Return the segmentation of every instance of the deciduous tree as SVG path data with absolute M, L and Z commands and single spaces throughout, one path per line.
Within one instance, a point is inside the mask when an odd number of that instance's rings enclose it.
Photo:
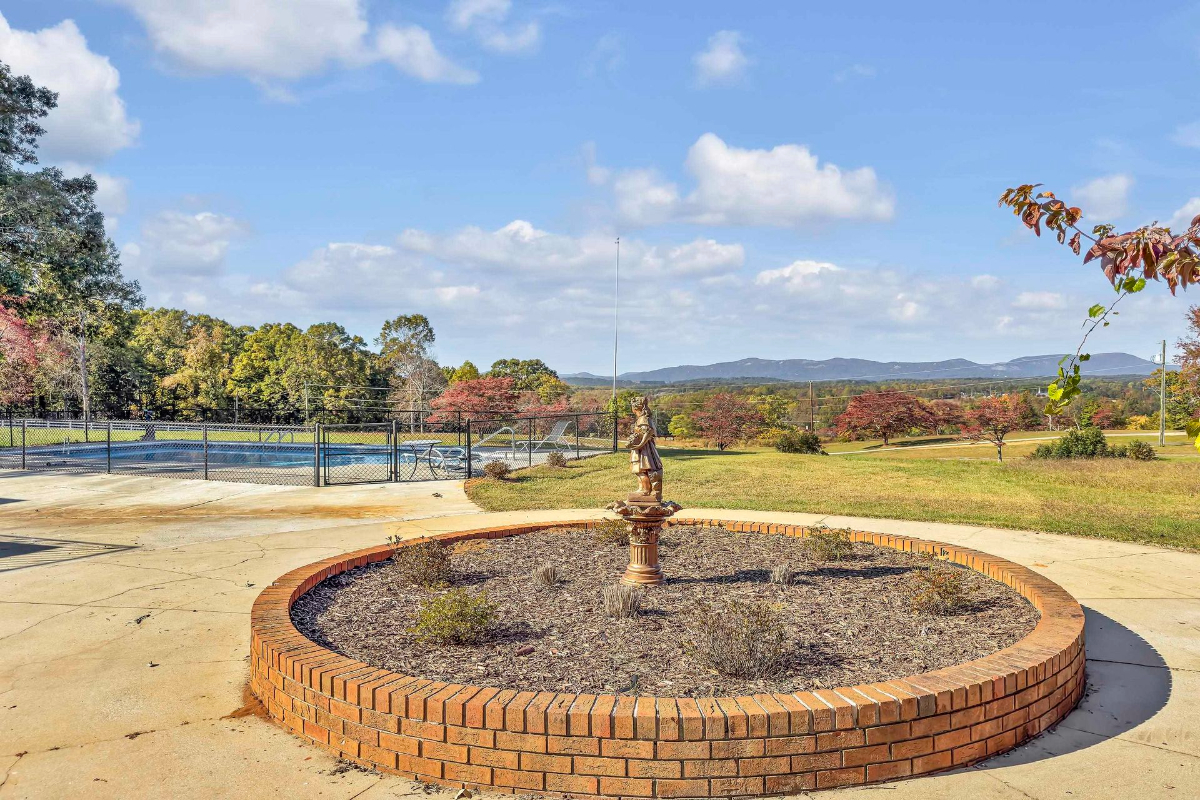
M 936 423 L 934 416 L 923 401 L 903 392 L 873 391 L 863 393 L 850 399 L 845 412 L 837 417 L 835 421 L 840 434 L 863 435 L 881 439 L 886 447 L 892 438 L 913 429 L 932 429 Z
M 495 415 L 500 416 L 514 414 L 517 410 L 520 395 L 512 378 L 500 378 L 487 377 L 477 379 L 459 381 L 449 386 L 437 397 L 432 401 L 431 406 L 437 413 L 430 416 L 433 421 L 452 418 L 458 412 L 469 418 L 480 419 Z
M 746 440 L 754 435 L 764 422 L 760 412 L 745 400 L 731 393 L 718 393 L 709 398 L 700 409 L 692 414 L 692 420 L 699 434 L 722 450 L 732 445 Z
M 966 438 L 987 441 L 996 446 L 998 459 L 1002 461 L 1005 438 L 1008 434 L 1021 428 L 1022 414 L 1019 398 L 1012 395 L 983 398 L 975 402 L 974 406 L 966 410 L 967 427 Z

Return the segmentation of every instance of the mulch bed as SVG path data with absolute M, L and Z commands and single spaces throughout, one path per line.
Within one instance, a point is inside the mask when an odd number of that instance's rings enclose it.
M 640 617 L 616 620 L 605 615 L 600 591 L 616 582 L 628 561 L 628 547 L 598 543 L 589 531 L 560 528 L 495 540 L 468 541 L 454 548 L 454 586 L 483 591 L 499 606 L 499 624 L 485 644 L 469 646 L 431 645 L 416 641 L 410 631 L 421 603 L 437 592 L 405 583 L 390 560 L 352 570 L 324 581 L 294 603 L 291 617 L 301 632 L 323 646 L 378 667 L 448 682 L 541 691 L 682 696 L 738 695 L 759 692 L 788 692 L 855 685 L 907 676 L 976 659 L 1013 644 L 1032 631 L 1041 615 L 1011 588 L 960 566 L 973 592 L 968 610 L 948 617 L 912 611 L 909 588 L 912 572 L 928 568 L 929 561 L 916 555 L 859 543 L 848 560 L 824 565 L 812 562 L 801 539 L 704 527 L 667 529 L 659 553 L 668 581 L 647 591 Z M 768 601 L 778 610 L 788 645 L 788 666 L 772 678 L 753 680 L 719 675 L 705 666 L 694 645 L 706 619 L 730 601 Z M 529 574 L 544 564 L 555 564 L 563 580 L 554 587 L 539 586 Z M 784 586 L 769 583 L 770 568 L 787 563 L 798 572 L 795 583 Z

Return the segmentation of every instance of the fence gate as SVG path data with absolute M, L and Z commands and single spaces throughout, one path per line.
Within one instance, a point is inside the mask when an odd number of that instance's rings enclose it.
M 393 425 L 389 423 L 355 424 L 325 425 L 320 427 L 320 467 L 323 484 L 328 485 L 386 482 L 394 480 L 396 475 L 395 452 L 393 433 Z

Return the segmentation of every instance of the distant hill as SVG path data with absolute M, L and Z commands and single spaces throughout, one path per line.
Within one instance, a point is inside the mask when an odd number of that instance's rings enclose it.
M 847 380 L 880 381 L 897 379 L 932 380 L 947 378 L 1036 378 L 1056 375 L 1061 355 L 1025 356 L 1001 363 L 982 364 L 963 359 L 928 362 L 883 362 L 861 359 L 834 358 L 823 360 L 796 359 L 774 360 L 752 358 L 706 365 L 684 365 L 639 372 L 623 372 L 618 378 L 621 383 L 673 383 L 702 380 L 757 379 L 802 382 L 806 381 Z M 1158 368 L 1153 362 L 1125 353 L 1098 353 L 1085 366 L 1085 375 L 1108 377 L 1123 375 L 1146 376 Z M 568 383 L 583 386 L 606 385 L 612 378 L 584 372 L 561 376 Z

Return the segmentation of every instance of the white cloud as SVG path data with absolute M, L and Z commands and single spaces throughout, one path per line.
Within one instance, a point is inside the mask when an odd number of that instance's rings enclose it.
M 1065 308 L 1067 305 L 1065 297 L 1060 293 L 1047 291 L 1024 291 L 1019 294 L 1012 304 L 1014 308 L 1033 310 L 1056 310 Z
M 40 142 L 40 155 L 47 161 L 68 160 L 82 162 L 95 162 L 133 144 L 139 134 L 139 123 L 127 116 L 126 107 L 119 95 L 120 75 L 107 58 L 90 51 L 86 40 L 74 22 L 67 19 L 53 27 L 34 32 L 14 30 L 0 13 L 0 55 L 16 74 L 28 74 L 34 83 L 58 92 L 58 107 L 49 113 L 43 125 L 47 132 Z
M 624 170 L 612 181 L 617 214 L 630 224 L 649 225 L 673 220 L 710 225 L 741 225 L 795 227 L 814 221 L 832 219 L 889 220 L 894 214 L 894 198 L 889 189 L 880 183 L 870 166 L 847 171 L 827 162 L 823 164 L 804 145 L 784 144 L 770 150 L 733 148 L 713 133 L 705 133 L 690 147 L 685 166 L 695 182 L 695 188 L 684 198 L 676 186 L 649 169 Z
M 867 64 L 856 63 L 837 72 L 834 76 L 835 81 L 840 83 L 855 79 L 860 79 L 873 78 L 876 74 L 875 68 Z
M 188 213 L 177 211 L 164 211 L 143 222 L 138 240 L 122 248 L 123 261 L 133 275 L 151 282 L 185 280 L 206 281 L 221 275 L 224 270 L 226 257 L 232 243 L 248 235 L 249 229 L 245 223 L 228 216 L 212 212 Z
M 353 68 L 384 60 L 406 74 L 428 82 L 471 83 L 478 79 L 473 72 L 454 64 L 437 50 L 428 31 L 415 25 L 384 24 L 376 30 L 373 42 L 362 0 L 114 0 L 134 13 L 141 21 L 155 50 L 182 68 L 199 73 L 232 73 L 244 75 L 260 84 L 270 97 L 287 98 L 287 91 L 273 84 L 278 81 L 292 81 L 337 66 Z
M 708 40 L 706 49 L 693 55 L 696 82 L 701 86 L 735 83 L 744 77 L 750 62 L 741 48 L 744 38 L 740 32 L 729 30 L 722 30 L 713 34 Z
M 1179 125 L 1175 130 L 1171 138 L 1175 143 L 1185 147 L 1200 148 L 1200 121 Z
M 404 73 L 427 82 L 469 84 L 478 82 L 479 76 L 476 72 L 459 66 L 446 58 L 437 50 L 428 32 L 418 26 L 406 26 L 384 25 L 378 32 L 376 48 L 379 56 Z
M 585 166 L 587 180 L 591 185 L 598 186 L 606 184 L 611 176 L 611 170 L 598 164 L 596 144 L 591 140 L 582 145 L 581 151 Z
M 1134 183 L 1133 177 L 1119 173 L 1096 178 L 1080 186 L 1072 187 L 1071 192 L 1076 205 L 1081 208 L 1086 218 L 1101 223 L 1123 216 L 1128 209 L 1128 194 Z
M 593 77 L 601 72 L 613 73 L 624 64 L 624 48 L 620 37 L 614 33 L 606 33 L 599 38 L 584 61 L 583 71 L 586 76 Z
M 447 8 L 446 17 L 451 28 L 460 32 L 472 32 L 484 48 L 496 53 L 507 54 L 527 53 L 536 50 L 541 40 L 540 24 L 535 20 L 506 26 L 511 9 L 511 0 L 453 0 Z
M 1184 205 L 1175 212 L 1167 224 L 1174 232 L 1179 233 L 1187 229 L 1193 219 L 1200 215 L 1200 197 L 1193 197 L 1187 201 Z
M 803 291 L 806 285 L 812 285 L 816 277 L 820 276 L 822 272 L 841 272 L 842 268 L 830 262 L 820 262 L 809 260 L 797 260 L 789 265 L 781 268 L 759 272 L 754 280 L 757 285 L 775 285 L 785 291 L 792 292 Z
M 97 171 L 84 165 L 68 161 L 57 165 L 67 177 L 80 177 L 89 172 L 98 184 L 95 198 L 96 206 L 105 216 L 105 225 L 110 235 L 117 226 L 120 216 L 127 210 L 128 190 L 128 179 Z

